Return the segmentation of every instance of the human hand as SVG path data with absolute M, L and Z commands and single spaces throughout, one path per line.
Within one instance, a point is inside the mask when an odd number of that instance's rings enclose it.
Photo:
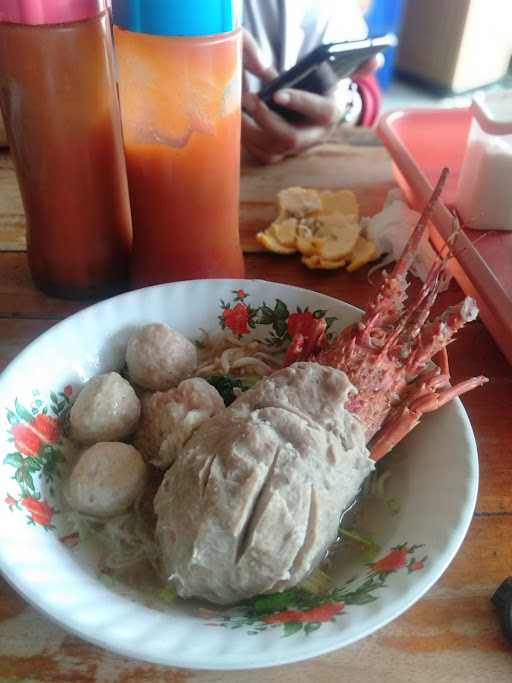
M 292 124 L 271 110 L 254 94 L 246 93 L 243 98 L 242 135 L 242 144 L 259 161 L 266 164 L 277 163 L 286 157 L 295 155 L 329 138 L 346 110 L 348 103 L 333 97 L 316 95 L 302 90 L 284 89 L 275 94 L 273 99 L 276 103 L 302 115 L 304 123 Z M 243 42 L 243 54 L 244 68 L 261 79 L 264 83 L 270 81 L 277 75 L 274 69 L 265 65 L 257 43 L 249 32 L 244 31 Z M 365 62 L 358 70 L 354 77 L 367 75 L 383 64 L 380 55 Z
M 299 113 L 305 118 L 305 124 L 293 125 L 267 107 L 256 94 L 245 93 L 242 100 L 243 109 L 242 122 L 242 144 L 259 161 L 266 164 L 276 163 L 286 157 L 294 155 L 325 140 L 331 133 L 342 114 L 333 99 L 293 89 L 283 89 L 274 95 L 275 102 Z M 244 30 L 243 41 L 243 60 L 245 69 L 259 78 L 265 83 L 276 77 L 276 71 L 265 64 L 258 46 L 252 35 Z
M 273 98 L 276 103 L 300 114 L 304 117 L 305 123 L 291 124 L 278 114 L 269 109 L 256 94 L 246 93 L 243 98 L 242 143 L 256 159 L 265 164 L 276 163 L 289 156 L 295 155 L 329 138 L 341 117 L 342 112 L 333 99 L 299 90 L 284 89 L 277 92 Z

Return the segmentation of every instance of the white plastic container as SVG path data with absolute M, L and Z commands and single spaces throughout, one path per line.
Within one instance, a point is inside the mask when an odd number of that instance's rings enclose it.
M 465 155 L 458 184 L 456 206 L 463 223 L 470 228 L 484 230 L 512 230 L 512 90 L 477 95 L 473 100 L 472 106 L 473 117 Z

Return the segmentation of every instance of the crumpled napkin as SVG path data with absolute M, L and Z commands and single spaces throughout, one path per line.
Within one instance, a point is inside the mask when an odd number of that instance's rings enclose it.
M 382 211 L 370 218 L 362 217 L 361 222 L 365 236 L 376 244 L 379 256 L 386 255 L 376 268 L 384 267 L 398 259 L 420 217 L 419 213 L 409 208 L 404 200 L 400 189 L 396 188 L 388 192 Z M 425 282 L 428 274 L 439 258 L 429 242 L 428 231 L 423 237 L 419 245 L 416 258 L 411 268 L 411 272 Z M 446 291 L 451 278 L 447 272 L 441 284 L 440 291 Z

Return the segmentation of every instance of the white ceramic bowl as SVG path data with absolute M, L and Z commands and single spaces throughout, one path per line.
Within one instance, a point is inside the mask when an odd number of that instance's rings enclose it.
M 295 595 L 257 601 L 239 610 L 215 611 L 194 603 L 150 604 L 136 592 L 126 593 L 100 579 L 88 555 L 62 539 L 63 529 L 59 507 L 59 458 L 66 458 L 66 446 L 60 440 L 56 417 L 65 412 L 81 384 L 94 374 L 121 367 L 127 338 L 136 326 L 156 321 L 164 322 L 191 338 L 198 338 L 200 328 L 218 332 L 221 323 L 240 333 L 251 330 L 264 335 L 286 333 L 287 316 L 299 309 L 337 318 L 332 329 L 337 331 L 360 316 L 358 309 L 326 296 L 298 288 L 260 281 L 212 280 L 171 284 L 128 293 L 93 306 L 56 325 L 25 349 L 0 377 L 0 567 L 8 580 L 28 601 L 69 630 L 91 642 L 128 656 L 175 667 L 211 669 L 244 669 L 277 665 L 302 660 L 337 649 L 368 635 L 400 615 L 423 595 L 446 569 L 464 538 L 472 516 L 478 487 L 477 451 L 469 420 L 458 399 L 423 421 L 385 465 L 391 474 L 386 484 L 386 495 L 399 509 L 391 513 L 381 497 L 366 500 L 358 524 L 382 549 L 372 563 L 354 551 L 338 557 L 333 566 L 337 588 L 331 596 L 316 596 L 307 601 Z M 262 303 L 266 303 L 266 324 L 260 324 Z

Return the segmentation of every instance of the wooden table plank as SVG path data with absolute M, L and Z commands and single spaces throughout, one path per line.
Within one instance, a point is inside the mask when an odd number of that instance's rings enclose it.
M 7 150 L 0 150 L 0 176 L 1 198 L 2 200 L 0 210 L 0 250 L 21 251 L 25 250 L 25 218 L 18 186 L 15 174 L 12 160 Z

